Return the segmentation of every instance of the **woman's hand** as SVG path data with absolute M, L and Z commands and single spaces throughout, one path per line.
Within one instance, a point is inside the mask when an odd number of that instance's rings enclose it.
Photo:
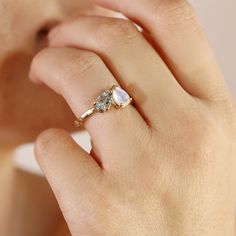
M 62 215 L 54 196 L 48 183 L 44 178 L 16 169 L 13 165 L 12 160 L 12 156 L 13 154 L 11 149 L 4 149 L 3 146 L 0 150 L 0 194 L 1 209 L 0 214 L 0 223 L 1 235 L 8 236 L 50 236 L 63 236 L 70 235 L 68 228 Z M 46 210 L 46 216 L 45 213 L 45 208 Z
M 31 73 L 32 80 L 44 83 L 63 96 L 77 117 L 89 108 L 99 93 L 115 84 L 119 83 L 134 98 L 134 105 L 121 110 L 111 110 L 107 113 L 94 115 L 84 124 L 92 137 L 93 149 L 90 155 L 83 151 L 64 130 L 51 129 L 41 134 L 36 143 L 36 156 L 56 196 L 71 231 L 72 235 L 212 235 L 234 235 L 234 228 L 236 171 L 236 142 L 236 114 L 234 106 L 212 52 L 198 24 L 193 9 L 183 0 L 138 0 L 128 1 L 96 0 L 99 4 L 125 14 L 130 21 L 101 17 L 82 16 L 55 29 L 50 36 L 51 47 L 43 51 L 33 61 Z M 131 21 L 137 23 L 144 29 L 143 33 L 139 32 Z

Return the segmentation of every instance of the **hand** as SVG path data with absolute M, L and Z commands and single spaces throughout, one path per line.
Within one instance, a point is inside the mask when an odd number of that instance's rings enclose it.
M 36 156 L 54 192 L 71 231 L 72 235 L 199 235 L 234 235 L 235 181 L 235 155 L 236 111 L 212 52 L 197 22 L 193 9 L 183 0 L 163 1 L 140 0 L 128 1 L 96 0 L 99 4 L 125 14 L 131 21 L 101 17 L 82 16 L 57 28 L 51 33 L 50 42 L 53 47 L 42 51 L 33 61 L 31 75 L 33 81 L 42 82 L 64 97 L 74 113 L 78 117 L 89 108 L 99 93 L 115 84 L 119 83 L 134 98 L 135 104 L 122 110 L 111 110 L 107 113 L 95 115 L 85 122 L 85 127 L 90 133 L 93 143 L 93 149 L 90 155 L 83 151 L 64 130 L 50 129 L 40 135 L 36 143 Z M 139 32 L 132 22 L 136 22 L 144 29 L 143 33 Z
M 63 217 L 50 187 L 45 179 L 16 169 L 11 165 L 10 158 L 6 156 L 6 158 L 0 158 L 0 199 L 1 203 L 0 220 L 1 235 L 8 236 L 43 236 L 63 236 L 70 235 L 68 228 Z
M 95 7 L 91 0 L 54 0 L 50 1 L 26 0 L 22 0 L 17 2 L 13 0 L 0 0 L 0 13 L 1 17 L 0 26 L 0 44 L 2 45 L 0 55 L 0 152 L 8 146 L 17 146 L 22 143 L 33 142 L 39 133 L 55 125 L 69 131 L 74 131 L 73 121 L 74 116 L 68 106 L 62 98 L 45 86 L 36 86 L 29 81 L 28 77 L 30 65 L 33 57 L 40 50 L 48 46 L 47 41 L 47 32 L 57 24 L 64 21 L 69 18 L 73 18 L 79 14 L 85 14 L 85 12 L 90 12 L 90 14 L 110 15 L 110 12 L 101 8 Z

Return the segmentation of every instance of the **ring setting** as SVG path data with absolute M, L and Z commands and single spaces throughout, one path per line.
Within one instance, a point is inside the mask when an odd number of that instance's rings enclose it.
M 83 114 L 75 121 L 75 125 L 79 128 L 83 125 L 84 121 L 94 114 L 98 112 L 99 113 L 104 113 L 110 110 L 111 107 L 115 107 L 117 109 L 124 108 L 130 104 L 131 102 L 132 104 L 132 99 L 127 92 L 117 85 L 115 85 L 108 89 L 103 92 L 97 97 L 95 102 L 93 105 L 93 107 L 88 110 Z

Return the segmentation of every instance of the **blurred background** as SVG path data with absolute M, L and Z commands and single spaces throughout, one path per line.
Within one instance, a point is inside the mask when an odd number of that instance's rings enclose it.
M 215 51 L 225 76 L 225 78 L 232 92 L 235 99 L 236 99 L 236 31 L 236 0 L 207 0 L 203 1 L 195 0 L 189 0 L 195 7 L 204 28 L 213 47 Z M 41 173 L 34 159 L 33 152 L 33 144 L 28 144 L 18 148 L 15 153 L 15 157 L 14 157 L 16 166 L 21 169 L 38 174 L 42 174 Z M 88 151 L 90 150 L 90 143 L 88 134 L 85 132 L 79 134 L 75 134 L 74 137 L 78 143 Z
M 236 13 L 236 0 L 223 0 L 225 1 L 217 0 L 207 0 L 203 1 L 195 0 L 190 0 L 190 1 L 196 9 L 203 26 L 214 49 L 217 55 L 220 64 L 225 76 L 226 81 L 227 81 L 232 92 L 233 92 L 234 98 L 236 98 Z

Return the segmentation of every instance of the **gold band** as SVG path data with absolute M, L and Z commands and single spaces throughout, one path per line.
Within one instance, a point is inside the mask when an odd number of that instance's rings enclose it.
M 75 123 L 76 127 L 79 127 L 77 128 L 81 127 L 85 120 L 87 119 L 95 113 L 96 111 L 95 107 L 93 107 L 80 116 L 80 118 L 76 119 Z
M 96 101 L 93 106 L 93 107 L 88 110 L 84 113 L 78 118 L 76 119 L 75 124 L 78 128 L 82 126 L 85 121 L 86 120 L 93 115 L 98 112 L 100 113 L 104 113 L 108 111 L 111 107 L 112 105 L 117 109 L 126 107 L 128 105 L 132 102 L 132 99 L 127 92 L 122 89 L 119 86 L 115 85 L 110 88 L 111 89 L 106 90 L 101 94 L 97 97 Z

